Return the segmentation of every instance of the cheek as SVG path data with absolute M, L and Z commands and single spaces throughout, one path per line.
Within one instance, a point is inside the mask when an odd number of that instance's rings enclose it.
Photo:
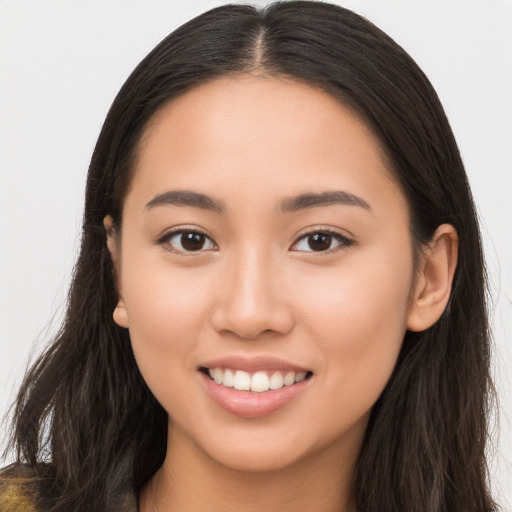
M 410 250 L 405 249 L 401 251 L 370 250 L 348 254 L 341 265 L 330 269 L 321 268 L 304 274 L 300 277 L 301 285 L 300 295 L 304 300 L 302 313 L 318 319 L 314 322 L 326 327 L 331 326 L 341 335 L 347 332 L 362 333 L 375 329 L 385 332 L 399 325 L 401 331 L 406 324 L 408 300 L 412 284 L 412 258 L 409 254 Z
M 329 392 L 346 406 L 345 410 L 351 409 L 363 411 L 374 404 L 389 379 L 399 354 L 406 329 L 408 300 L 412 279 L 412 261 L 407 251 L 398 258 L 387 258 L 382 254 L 360 254 L 346 259 L 343 271 L 335 269 L 328 275 L 312 277 L 305 285 L 310 291 L 301 295 L 307 298 L 302 306 L 302 313 L 309 328 L 308 337 L 315 339 L 323 355 L 319 373 L 325 376 L 325 382 Z
M 198 342 L 201 338 L 200 332 L 204 327 L 204 319 L 202 313 L 207 307 L 207 295 L 204 288 L 204 280 L 196 268 L 193 279 L 191 273 L 186 271 L 177 271 L 159 261 L 147 258 L 143 265 L 137 265 L 136 260 L 129 262 L 123 267 L 123 293 L 128 314 L 130 336 L 135 356 L 143 377 L 158 399 L 165 402 L 165 392 L 159 389 L 164 382 L 166 386 L 181 386 L 182 381 L 180 374 L 184 369 L 193 368 L 197 360 L 195 356 Z

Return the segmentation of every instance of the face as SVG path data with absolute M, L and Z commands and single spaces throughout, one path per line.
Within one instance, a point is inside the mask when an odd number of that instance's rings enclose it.
M 378 141 L 358 117 L 326 93 L 290 81 L 246 76 L 220 79 L 196 88 L 167 104 L 157 113 L 146 134 L 124 206 L 122 232 L 111 242 L 118 275 L 120 305 L 115 315 L 116 321 L 129 329 L 136 360 L 151 391 L 170 415 L 174 440 L 185 439 L 211 460 L 232 468 L 261 471 L 280 468 L 327 453 L 346 454 L 359 450 L 370 410 L 384 388 L 395 365 L 407 325 L 413 278 L 413 263 L 407 202 L 393 178 Z

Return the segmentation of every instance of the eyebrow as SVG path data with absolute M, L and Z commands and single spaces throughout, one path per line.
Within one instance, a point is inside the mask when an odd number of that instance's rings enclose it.
M 361 207 L 370 211 L 372 210 L 369 204 L 363 199 L 355 195 L 345 191 L 328 191 L 317 193 L 306 193 L 287 198 L 282 201 L 278 210 L 281 213 L 291 213 L 306 209 L 325 206 L 336 205 L 336 204 Z M 218 213 L 225 213 L 226 209 L 225 204 L 221 201 L 201 193 L 187 190 L 172 190 L 157 195 L 150 201 L 146 205 L 146 209 L 151 209 L 160 206 L 184 206 L 197 208 Z
M 160 206 L 184 206 L 193 207 L 218 213 L 224 213 L 226 209 L 223 202 L 212 198 L 204 194 L 186 190 L 171 190 L 156 196 L 146 204 L 146 209 L 151 209 Z
M 357 206 L 371 211 L 372 209 L 368 203 L 363 199 L 355 195 L 345 191 L 325 191 L 327 192 L 313 193 L 307 193 L 285 199 L 282 203 L 280 209 L 281 213 L 288 213 L 311 208 L 341 204 L 339 205 Z

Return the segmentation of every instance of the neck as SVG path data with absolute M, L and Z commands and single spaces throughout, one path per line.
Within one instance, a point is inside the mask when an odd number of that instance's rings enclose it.
M 140 497 L 140 512 L 159 512 L 163 511 L 182 512 L 219 512 L 238 512 L 242 509 L 246 512 L 277 512 L 301 510 L 301 512 L 355 512 L 352 500 L 352 479 L 361 441 L 350 443 L 350 447 L 329 445 L 325 450 L 316 452 L 287 467 L 269 471 L 243 471 L 218 464 L 196 446 L 179 429 L 170 429 L 167 457 L 162 467 L 142 491 Z

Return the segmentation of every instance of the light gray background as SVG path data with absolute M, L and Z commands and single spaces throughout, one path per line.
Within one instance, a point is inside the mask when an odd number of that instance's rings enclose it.
M 126 77 L 147 52 L 171 30 L 205 9 L 225 3 L 221 1 L 187 0 L 74 0 L 0 0 L 0 415 L 6 410 L 23 375 L 30 354 L 36 354 L 58 325 L 77 248 L 86 171 L 93 147 L 111 101 Z M 501 402 L 499 444 L 492 451 L 492 471 L 495 491 L 509 511 L 512 501 L 511 437 L 512 413 L 511 373 L 512 365 L 512 240 L 512 0 L 366 0 L 337 1 L 360 12 L 391 35 L 416 59 L 433 83 L 442 100 L 460 146 L 479 209 L 491 279 L 493 306 L 492 318 L 496 341 L 494 371 Z M 5 440 L 5 426 L 0 429 L 0 444 Z

